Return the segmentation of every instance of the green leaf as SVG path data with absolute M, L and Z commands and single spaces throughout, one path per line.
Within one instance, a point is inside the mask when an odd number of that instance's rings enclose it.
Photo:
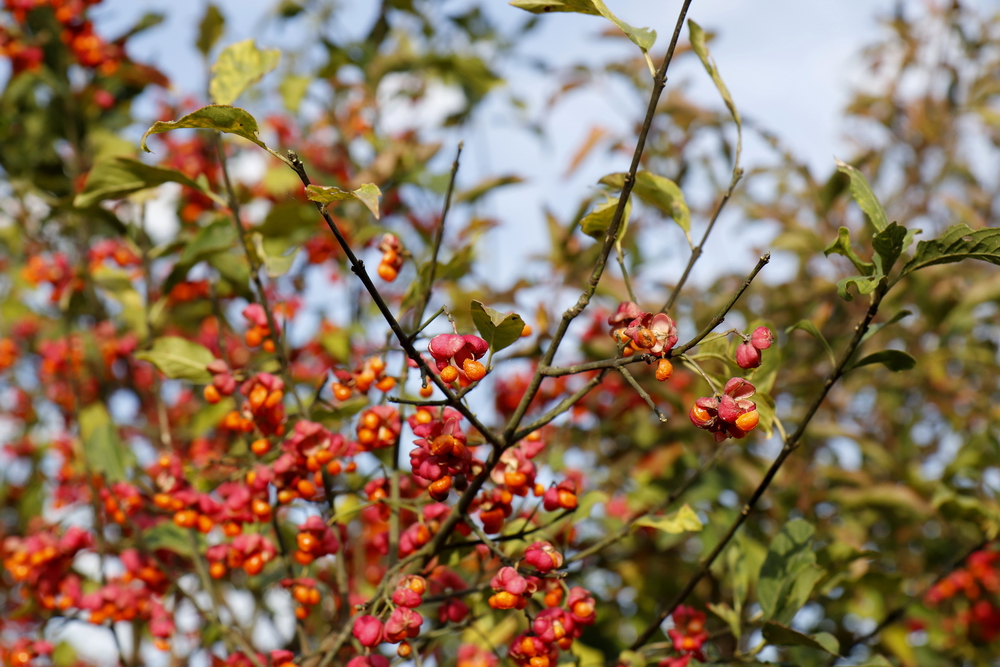
M 803 519 L 794 519 L 785 525 L 771 543 L 765 560 L 761 568 L 758 586 L 758 598 L 765 621 L 772 620 L 787 625 L 807 600 L 814 586 L 826 573 L 816 564 L 816 557 L 812 549 L 813 526 Z
M 300 75 L 291 75 L 284 77 L 278 86 L 278 89 L 286 109 L 292 113 L 296 113 L 307 92 L 312 79 L 311 77 Z
M 491 355 L 511 345 L 519 339 L 524 328 L 525 324 L 521 316 L 515 313 L 502 313 L 486 306 L 480 302 L 474 300 L 471 305 L 471 313 L 473 321 L 483 339 L 489 344 Z
M 258 232 L 254 232 L 250 234 L 251 247 L 259 260 L 266 268 L 269 277 L 275 278 L 285 274 L 289 271 L 301 248 L 296 247 L 290 254 L 273 256 L 268 253 L 265 248 L 263 235 Z
M 635 28 L 616 17 L 607 7 L 602 0 L 515 0 L 509 3 L 515 7 L 537 14 L 556 12 L 568 12 L 602 16 L 611 21 L 623 31 L 629 39 L 645 53 L 653 46 L 656 38 L 656 31 L 646 28 Z
M 907 234 L 907 230 L 893 221 L 882 231 L 875 234 L 872 240 L 873 247 L 876 253 L 875 260 L 878 275 L 887 275 L 904 249 L 904 244 Z
M 860 207 L 868 217 L 877 232 L 882 232 L 889 224 L 884 210 L 876 197 L 864 175 L 856 168 L 837 159 L 836 163 L 839 171 L 847 175 L 850 180 L 850 190 L 853 197 Z
M 171 169 L 154 167 L 130 158 L 122 157 L 113 157 L 96 163 L 89 173 L 83 190 L 74 199 L 74 206 L 78 208 L 86 208 L 108 199 L 120 199 L 139 191 L 157 187 L 167 182 L 176 182 L 205 194 L 201 186 L 181 172 Z
M 676 512 L 664 517 L 643 517 L 635 521 L 633 525 L 651 527 L 669 534 L 679 534 L 685 532 L 700 532 L 704 526 L 690 505 L 686 504 Z
M 861 341 L 863 343 L 880 330 L 885 327 L 891 325 L 912 314 L 910 310 L 905 309 L 898 312 L 894 315 L 886 322 L 873 325 L 871 325 L 862 338 Z
M 105 407 L 98 402 L 81 409 L 79 416 L 79 424 L 85 459 L 91 470 L 102 474 L 110 482 L 123 481 L 127 479 L 127 470 L 136 462 L 133 452 L 120 441 L 118 432 Z
M 801 646 L 822 651 L 834 656 L 839 656 L 839 643 L 835 637 L 828 633 L 820 633 L 811 636 L 799 632 L 785 625 L 771 621 L 766 621 L 763 626 L 762 631 L 764 639 L 770 644 L 780 646 Z
M 788 334 L 795 330 L 804 330 L 821 343 L 829 358 L 832 365 L 836 366 L 836 357 L 829 343 L 813 322 L 803 319 L 793 325 L 786 328 L 784 333 Z
M 489 178 L 482 181 L 474 186 L 455 195 L 454 202 L 458 203 L 462 202 L 469 203 L 475 202 L 493 190 L 500 187 L 522 183 L 524 179 L 516 175 L 505 176 Z
M 152 551 L 167 550 L 182 556 L 193 557 L 190 541 L 186 531 L 170 521 L 163 521 L 157 525 L 144 531 L 142 536 L 144 547 Z
M 154 340 L 151 349 L 136 353 L 135 357 L 152 363 L 167 377 L 173 379 L 182 379 L 194 382 L 209 382 L 212 377 L 206 367 L 215 360 L 214 355 L 206 348 L 195 342 L 176 336 L 164 336 Z
M 712 79 L 724 102 L 729 110 L 737 128 L 737 146 L 734 164 L 734 176 L 739 170 L 742 141 L 742 125 L 740 115 L 722 78 L 708 49 L 704 31 L 697 23 L 689 19 L 688 24 L 691 46 L 701 61 L 704 67 Z
M 619 201 L 619 198 L 612 198 L 598 205 L 581 220 L 580 226 L 582 231 L 589 236 L 598 240 L 602 240 L 606 234 L 612 220 Z M 627 226 L 631 210 L 631 201 L 625 207 L 622 221 L 619 227 L 619 236 Z
M 228 250 L 235 246 L 237 240 L 237 233 L 230 221 L 223 219 L 219 219 L 200 229 L 191 241 L 187 243 L 177 263 L 179 266 L 187 268 L 217 252 Z
M 278 49 L 259 50 L 252 38 L 225 47 L 211 68 L 212 76 L 209 86 L 210 97 L 217 104 L 232 104 L 244 92 L 268 73 L 275 69 L 279 63 L 281 54 Z
M 177 129 L 210 129 L 239 136 L 252 142 L 282 160 L 287 162 L 286 158 L 270 150 L 257 136 L 259 129 L 256 121 L 252 115 L 242 109 L 226 105 L 209 105 L 187 115 L 176 121 L 158 121 L 144 133 L 139 146 L 146 152 L 153 152 L 147 147 L 146 140 L 150 135 L 162 133 Z
M 850 235 L 850 230 L 846 227 L 840 227 L 838 233 L 837 239 L 829 244 L 824 250 L 824 255 L 837 254 L 847 257 L 855 267 L 858 272 L 864 276 L 869 276 L 875 273 L 876 267 L 874 263 L 862 260 L 854 251 L 851 246 Z
M 850 293 L 849 286 L 854 285 L 859 295 L 867 295 L 873 292 L 885 276 L 876 275 L 871 277 L 861 276 L 854 276 L 842 279 L 837 284 L 837 292 L 840 297 L 847 301 L 852 301 L 854 296 Z
M 214 3 L 209 3 L 206 8 L 205 13 L 200 23 L 198 36 L 196 42 L 196 46 L 203 56 L 207 57 L 213 46 L 223 34 L 225 23 L 225 18 Z
M 884 350 L 866 356 L 850 366 L 849 371 L 866 365 L 875 364 L 881 364 L 885 366 L 890 370 L 896 372 L 912 369 L 916 364 L 916 359 L 912 356 L 905 352 L 897 350 Z
M 327 205 L 337 202 L 355 199 L 362 202 L 372 213 L 377 220 L 380 216 L 379 207 L 379 199 L 382 193 L 376 185 L 368 183 L 353 191 L 345 191 L 332 186 L 324 186 L 310 185 L 306 187 L 307 196 L 311 200 Z
M 928 266 L 955 262 L 967 259 L 974 259 L 1000 265 L 1000 228 L 987 228 L 975 230 L 964 224 L 950 226 L 939 239 L 919 242 L 913 258 L 902 268 L 900 276 Z
M 672 218 L 688 236 L 690 232 L 690 212 L 683 193 L 677 184 L 669 179 L 644 170 L 636 173 L 636 180 L 632 192 L 647 204 L 653 206 Z M 624 184 L 625 173 L 614 173 L 601 178 L 599 182 L 620 190 Z

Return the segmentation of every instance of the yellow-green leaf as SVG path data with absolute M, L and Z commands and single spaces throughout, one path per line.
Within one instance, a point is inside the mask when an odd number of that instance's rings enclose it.
M 183 379 L 195 382 L 206 382 L 212 379 L 206 367 L 215 360 L 214 355 L 206 348 L 195 342 L 176 336 L 165 336 L 155 339 L 150 350 L 136 353 L 134 357 L 151 362 L 167 377 L 173 379 Z
M 836 163 L 839 171 L 848 176 L 850 180 L 850 190 L 853 197 L 860 207 L 868 217 L 877 232 L 883 231 L 888 225 L 888 220 L 884 210 L 875 195 L 864 175 L 856 168 L 838 159 Z
M 280 51 L 276 49 L 259 50 L 252 38 L 228 46 L 220 54 L 212 69 L 212 76 L 209 86 L 210 97 L 217 104 L 232 104 L 244 92 L 268 73 L 276 68 L 280 60 Z
M 379 207 L 380 189 L 372 183 L 367 183 L 353 191 L 345 191 L 332 186 L 324 186 L 310 185 L 306 188 L 308 199 L 327 205 L 336 202 L 355 199 L 363 203 L 372 213 L 377 220 L 380 216 Z
M 471 313 L 473 321 L 484 340 L 489 344 L 491 352 L 495 353 L 509 346 L 518 340 L 525 326 L 523 319 L 516 313 L 502 313 L 486 306 L 478 301 L 473 301 L 471 307 Z
M 679 534 L 685 532 L 699 532 L 704 526 L 690 505 L 686 504 L 678 510 L 664 517 L 644 517 L 637 520 L 634 525 L 651 527 L 669 534 Z
M 177 129 L 210 129 L 239 136 L 252 142 L 284 161 L 288 160 L 268 148 L 258 137 L 258 124 L 252 115 L 242 109 L 226 105 L 217 104 L 204 107 L 175 121 L 158 121 L 148 130 L 144 134 L 140 143 L 141 148 L 147 152 L 153 152 L 147 147 L 146 140 L 150 135 L 162 133 Z
M 688 26 L 692 48 L 698 56 L 706 70 L 712 79 L 724 102 L 731 114 L 737 128 L 737 146 L 734 164 L 734 173 L 738 172 L 740 160 L 742 141 L 742 128 L 741 117 L 734 103 L 726 85 L 722 79 L 717 67 L 708 49 L 706 37 L 702 28 L 695 21 L 688 19 Z

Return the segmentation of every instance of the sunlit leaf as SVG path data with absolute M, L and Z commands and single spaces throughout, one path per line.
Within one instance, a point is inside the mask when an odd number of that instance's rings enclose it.
M 153 152 L 147 147 L 146 140 L 150 135 L 162 133 L 178 129 L 209 129 L 239 136 L 252 142 L 284 161 L 287 159 L 270 150 L 258 137 L 259 129 L 255 118 L 243 109 L 226 105 L 209 105 L 187 115 L 176 121 L 158 121 L 149 129 L 145 132 L 140 142 L 141 148 L 147 152 Z
M 173 379 L 182 379 L 194 382 L 206 382 L 211 380 L 211 375 L 205 367 L 214 361 L 215 357 L 208 349 L 197 343 L 177 336 L 163 336 L 154 340 L 152 347 L 148 350 L 136 353 L 134 357 L 151 362 L 167 377 Z
M 636 181 L 631 191 L 647 204 L 655 207 L 673 219 L 687 235 L 690 231 L 690 212 L 683 193 L 677 184 L 667 178 L 645 171 L 639 171 L 636 175 Z M 614 173 L 601 178 L 599 182 L 620 190 L 624 184 L 625 173 Z
M 853 285 L 856 289 L 859 295 L 867 295 L 873 292 L 885 278 L 884 276 L 875 275 L 870 277 L 862 276 L 854 276 L 842 279 L 837 284 L 837 292 L 840 297 L 847 301 L 852 301 L 854 298 L 849 289 Z
M 864 175 L 856 168 L 837 159 L 836 163 L 839 170 L 850 178 L 850 190 L 853 197 L 860 207 L 868 217 L 877 232 L 883 231 L 889 224 L 884 210 L 876 197 Z
M 278 86 L 278 90 L 282 98 L 286 110 L 292 113 L 297 113 L 304 98 L 312 81 L 311 77 L 299 75 L 290 75 L 283 78 Z
M 655 30 L 644 28 L 637 28 L 628 24 L 621 20 L 611 12 L 602 0 L 515 0 L 509 3 L 515 7 L 537 14 L 557 12 L 568 12 L 602 16 L 611 21 L 623 31 L 629 39 L 645 53 L 655 44 L 656 34 Z
M 345 191 L 332 186 L 325 186 L 309 185 L 306 189 L 308 198 L 313 201 L 319 202 L 325 205 L 353 199 L 362 202 L 372 213 L 377 220 L 380 216 L 379 209 L 380 190 L 375 184 L 367 183 L 353 191 Z
M 679 510 L 664 517 L 643 517 L 635 521 L 634 525 L 654 528 L 669 534 L 678 534 L 686 532 L 697 532 L 702 530 L 703 524 L 689 504 L 685 504 Z
M 500 187 L 522 183 L 524 179 L 515 175 L 504 176 L 489 178 L 464 191 L 457 193 L 454 197 L 454 202 L 458 203 L 462 202 L 471 203 L 478 200 L 495 189 Z
M 741 620 L 739 614 L 731 607 L 726 602 L 716 604 L 710 603 L 707 604 L 708 609 L 727 623 L 735 639 L 739 640 L 742 633 Z
M 212 67 L 212 75 L 209 86 L 210 97 L 217 104 L 232 104 L 244 92 L 268 73 L 276 68 L 280 60 L 281 52 L 277 49 L 259 50 L 252 38 L 228 46 L 219 55 Z
M 619 198 L 613 198 L 595 206 L 593 210 L 582 219 L 580 223 L 581 230 L 586 234 L 598 240 L 603 240 L 613 219 L 618 204 Z M 623 235 L 623 231 L 627 226 L 631 210 L 631 202 L 627 202 L 622 220 L 619 226 L 619 238 Z
M 471 305 L 471 313 L 473 321 L 482 337 L 489 345 L 491 352 L 495 353 L 511 345 L 519 339 L 524 328 L 525 324 L 521 316 L 515 313 L 502 313 L 486 306 L 478 301 L 473 301 Z

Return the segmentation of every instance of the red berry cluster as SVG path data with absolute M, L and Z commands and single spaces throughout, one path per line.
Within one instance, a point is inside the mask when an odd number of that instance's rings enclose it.
M 689 414 L 690 420 L 696 427 L 713 432 L 716 441 L 720 442 L 729 437 L 742 438 L 758 424 L 759 418 L 755 403 L 749 399 L 756 391 L 755 387 L 744 378 L 731 378 L 726 384 L 722 393 L 697 399 Z
M 642 311 L 634 302 L 628 301 L 620 304 L 616 312 L 608 317 L 608 324 L 612 326 L 612 337 L 624 346 L 623 355 L 628 356 L 641 352 L 663 356 L 677 344 L 678 336 L 675 322 L 665 313 L 650 313 Z
M 508 655 L 515 664 L 527 667 L 548 667 L 557 664 L 560 650 L 569 650 L 574 640 L 581 635 L 585 626 L 593 624 L 596 620 L 595 601 L 591 594 L 582 587 L 571 587 L 563 605 L 564 586 L 560 578 L 545 576 L 563 565 L 563 556 L 550 542 L 536 542 L 529 546 L 521 563 L 532 566 L 540 576 L 521 575 L 515 567 L 502 567 L 489 583 L 495 592 L 487 601 L 491 607 L 498 610 L 525 609 L 535 593 L 544 592 L 544 609 L 530 620 L 530 628 L 512 639 Z
M 363 615 L 356 620 L 352 631 L 354 636 L 367 651 L 383 643 L 399 644 L 397 652 L 400 657 L 406 658 L 412 654 L 412 648 L 407 640 L 417 636 L 424 619 L 416 610 L 423 602 L 423 596 L 427 590 L 427 582 L 422 576 L 410 575 L 403 578 L 396 587 L 391 599 L 395 607 L 390 613 L 384 623 L 378 617 L 371 615 Z M 348 663 L 349 667 L 374 666 L 382 663 L 372 660 L 383 656 L 364 655 L 355 657 Z
M 460 425 L 461 413 L 451 408 L 443 408 L 438 418 L 426 422 L 429 411 L 420 410 L 409 418 L 414 435 L 419 438 L 413 442 L 417 446 L 410 452 L 410 465 L 415 476 L 429 483 L 428 493 L 436 501 L 444 501 L 453 485 L 464 490 L 470 477 L 478 474 L 484 464 L 473 456 L 467 444 L 467 438 Z
M 385 374 L 386 366 L 385 361 L 380 357 L 368 357 L 353 373 L 342 369 L 333 371 L 338 380 L 331 385 L 335 400 L 345 401 L 351 398 L 355 391 L 365 395 L 373 385 L 380 391 L 389 393 L 396 385 L 396 378 Z
M 489 350 L 489 345 L 484 339 L 473 335 L 442 334 L 434 337 L 430 342 L 428 349 L 433 358 L 443 380 L 449 384 L 460 379 L 465 383 L 481 380 L 487 374 L 487 368 L 479 361 Z
M 946 619 L 943 625 L 947 632 L 975 643 L 989 643 L 1000 637 L 1000 564 L 1000 551 L 979 550 L 969 556 L 964 567 L 956 569 L 929 589 L 924 598 L 925 603 L 930 606 L 938 606 L 950 601 L 956 602 L 954 615 Z
M 703 662 L 705 658 L 702 649 L 709 636 L 705 625 L 706 617 L 704 613 L 680 604 L 671 616 L 674 627 L 667 631 L 668 636 L 673 644 L 674 649 L 679 655 L 665 658 L 658 663 L 658 667 L 687 667 L 692 658 Z

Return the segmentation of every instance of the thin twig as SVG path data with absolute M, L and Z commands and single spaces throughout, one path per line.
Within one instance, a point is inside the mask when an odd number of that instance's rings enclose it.
M 693 249 L 687 265 L 665 304 L 661 310 L 666 313 L 672 308 L 680 292 L 687 280 L 695 264 L 703 253 L 703 249 L 722 211 L 732 195 L 743 174 L 743 170 L 737 167 L 734 172 L 728 189 L 719 202 L 698 246 Z
M 621 193 L 601 249 L 585 289 L 574 306 L 565 311 L 539 366 L 534 374 L 524 395 L 505 427 L 502 439 L 510 441 L 539 390 L 543 378 L 542 369 L 551 365 L 572 321 L 587 307 L 603 274 L 609 256 L 615 244 L 619 229 L 635 180 L 648 135 L 666 79 L 666 73 L 675 51 L 687 12 L 693 0 L 685 0 L 679 14 L 667 51 L 654 79 L 646 114 L 637 141 L 629 171 L 625 175 Z
M 727 303 L 697 335 L 685 344 L 671 350 L 672 356 L 678 356 L 697 345 L 719 325 L 723 322 L 726 316 L 753 281 L 762 268 L 770 262 L 770 251 L 760 257 L 754 268 L 746 278 L 740 287 Z
M 650 363 L 661 357 L 647 353 L 643 353 L 624 357 L 618 357 L 591 362 L 582 363 L 564 367 L 547 367 L 542 369 L 542 374 L 547 377 L 556 377 L 579 374 L 590 371 L 614 368 L 616 369 L 626 365 L 642 362 Z
M 408 357 L 416 363 L 424 376 L 430 378 L 446 397 L 450 406 L 457 410 L 495 447 L 501 447 L 503 441 L 486 428 L 471 410 L 459 400 L 443 380 L 432 372 L 423 356 L 417 351 L 409 337 L 391 311 L 369 275 L 363 262 L 358 258 L 324 206 L 318 202 L 313 202 L 346 255 L 352 270 L 362 283 Z M 312 185 L 301 159 L 293 151 L 289 151 L 289 163 L 305 187 Z
M 657 416 L 660 422 L 668 422 L 667 418 L 655 404 L 650 396 L 635 379 L 627 368 L 623 367 L 618 367 L 619 372 L 636 392 L 647 404 Z

